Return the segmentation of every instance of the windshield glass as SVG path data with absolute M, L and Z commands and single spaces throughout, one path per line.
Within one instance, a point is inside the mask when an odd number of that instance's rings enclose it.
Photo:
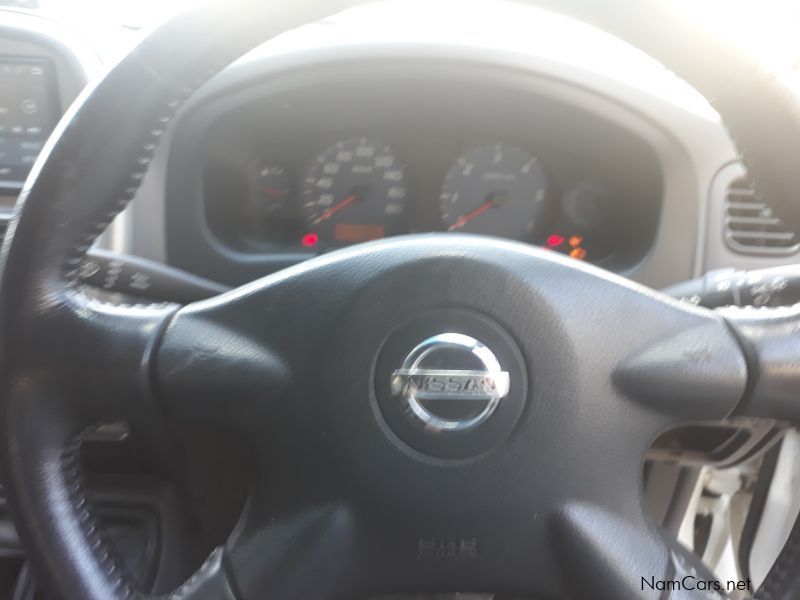
M 782 72 L 800 72 L 800 38 L 797 34 L 797 25 L 800 21 L 800 3 L 796 0 L 673 0 L 692 18 L 701 20 L 710 29 L 723 32 Z M 134 29 L 151 27 L 183 7 L 198 0 L 0 0 L 0 5 L 39 11 L 71 21 L 84 20 L 112 23 Z M 438 4 L 449 4 L 452 10 L 452 2 L 431 0 L 425 3 L 409 2 L 407 11 L 426 10 L 426 19 L 437 18 L 437 12 L 431 8 Z M 472 5 L 480 5 L 483 10 L 491 11 L 492 2 L 483 0 L 457 0 L 459 10 Z M 445 23 L 460 11 L 442 10 L 438 13 Z

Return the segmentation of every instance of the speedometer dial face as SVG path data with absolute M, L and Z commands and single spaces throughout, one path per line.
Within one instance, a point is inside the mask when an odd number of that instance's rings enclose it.
M 325 245 L 344 245 L 403 233 L 406 228 L 406 212 L 409 193 L 405 166 L 398 161 L 388 146 L 365 138 L 357 138 L 338 142 L 318 156 L 306 175 L 303 187 L 303 204 L 309 235 L 317 235 Z
M 450 231 L 470 232 L 523 240 L 531 238 L 540 228 L 546 211 L 547 191 L 547 177 L 537 158 L 521 149 L 500 144 L 479 147 L 461 157 L 446 175 L 440 197 L 442 216 L 446 228 Z

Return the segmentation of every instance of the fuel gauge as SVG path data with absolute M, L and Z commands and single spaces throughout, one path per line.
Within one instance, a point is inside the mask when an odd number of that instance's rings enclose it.
M 287 169 L 280 165 L 267 163 L 254 165 L 253 179 L 252 183 L 253 189 L 251 195 L 256 204 L 255 210 L 262 215 L 271 215 L 283 213 L 287 210 L 290 202 L 291 186 L 291 178 Z
M 300 214 L 293 201 L 292 177 L 288 169 L 277 163 L 255 161 L 246 166 L 247 189 L 238 216 L 243 230 L 247 232 L 250 238 L 260 242 L 269 242 L 283 244 L 295 242 L 300 225 Z

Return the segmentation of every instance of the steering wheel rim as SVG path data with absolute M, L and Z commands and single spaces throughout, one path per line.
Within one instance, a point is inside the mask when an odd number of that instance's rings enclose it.
M 91 301 L 82 292 L 75 274 L 88 247 L 133 196 L 171 116 L 202 82 L 247 50 L 281 32 L 363 2 L 327 0 L 300 7 L 288 1 L 238 0 L 196 9 L 158 28 L 76 103 L 53 136 L 25 186 L 2 250 L 4 285 L 0 293 L 2 384 L 0 460 L 21 536 L 43 581 L 60 597 L 90 599 L 140 596 L 98 531 L 83 489 L 78 452 L 83 433 L 97 423 L 124 418 L 149 431 L 164 427 L 161 412 L 189 420 L 220 419 L 246 433 L 260 451 L 266 474 L 272 450 L 293 447 L 273 424 L 300 423 L 315 457 L 310 472 L 324 480 L 326 494 L 316 494 L 294 477 L 278 496 L 258 480 L 236 532 L 171 598 L 338 598 L 375 591 L 470 589 L 617 598 L 647 597 L 639 578 L 711 577 L 695 559 L 667 542 L 644 517 L 638 480 L 643 452 L 659 430 L 690 419 L 741 416 L 798 420 L 800 310 L 711 312 L 684 306 L 608 273 L 519 245 L 467 236 L 416 236 L 356 247 L 317 259 L 209 301 L 188 306 L 115 307 Z M 791 202 L 800 176 L 790 159 L 800 151 L 800 105 L 781 83 L 731 45 L 708 45 L 705 32 L 687 26 L 676 9 L 662 2 L 572 0 L 551 6 L 619 35 L 672 67 L 714 103 L 728 125 L 758 183 L 790 222 L 800 224 L 800 206 Z M 381 357 L 402 327 L 423 327 L 408 337 L 440 333 L 415 321 L 444 306 L 448 312 L 433 319 L 466 333 L 496 326 L 509 337 L 509 357 L 518 352 L 530 384 L 520 391 L 523 409 L 490 444 L 457 457 L 439 455 L 388 417 L 381 405 Z M 562 478 L 546 493 L 529 483 L 555 471 L 542 459 L 563 439 L 577 440 L 570 457 L 557 456 Z M 578 352 L 591 337 L 602 340 L 604 350 L 589 356 Z M 589 311 L 574 298 L 581 293 L 606 300 Z M 408 299 L 407 290 L 421 281 L 441 283 Z M 328 468 L 353 486 L 345 490 L 324 476 Z M 282 506 L 291 491 L 303 500 L 298 507 Z M 770 575 L 774 598 L 787 587 Z M 320 389 L 333 390 L 329 404 L 318 402 Z M 325 311 L 310 312 L 317 298 L 325 298 Z M 319 376 L 298 387 L 297 374 Z M 486 492 L 514 488 L 513 498 Z M 489 523 L 472 522 L 491 507 Z M 201 47 L 194 42 L 198 31 L 209 32 Z M 737 74 L 716 67 L 736 61 Z M 673 35 L 684 32 L 677 52 Z

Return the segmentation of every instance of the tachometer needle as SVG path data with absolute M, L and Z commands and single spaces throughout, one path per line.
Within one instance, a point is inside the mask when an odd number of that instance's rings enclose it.
M 448 230 L 451 231 L 459 229 L 497 204 L 494 200 L 490 200 L 480 206 L 472 211 L 460 217 L 450 226 Z
M 353 202 L 357 199 L 357 194 L 352 194 L 334 206 L 326 210 L 318 217 L 312 222 L 312 225 L 316 225 L 330 218 L 334 214 L 338 211 L 344 208 Z

